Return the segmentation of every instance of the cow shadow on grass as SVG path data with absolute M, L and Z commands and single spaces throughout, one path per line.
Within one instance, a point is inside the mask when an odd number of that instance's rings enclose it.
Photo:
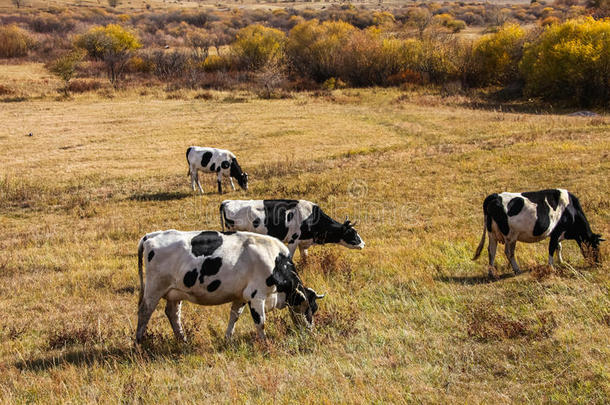
M 166 201 L 179 200 L 187 198 L 196 194 L 189 192 L 156 192 L 154 193 L 137 193 L 132 195 L 127 199 L 134 201 Z
M 146 344 L 139 350 L 134 347 L 96 348 L 68 349 L 60 354 L 46 356 L 37 358 L 25 359 L 14 363 L 15 367 L 22 371 L 40 371 L 58 368 L 65 365 L 84 366 L 90 366 L 96 364 L 102 364 L 113 360 L 119 363 L 137 363 L 150 361 L 171 356 L 178 356 L 190 350 L 189 346 L 177 342 L 171 345 L 161 344 Z
M 466 285 L 475 285 L 488 284 L 523 275 L 525 273 L 530 271 L 528 270 L 522 271 L 519 275 L 515 275 L 513 272 L 507 273 L 503 273 L 496 276 L 496 278 L 492 278 L 487 275 L 465 276 L 451 276 L 443 275 L 435 278 L 435 280 L 447 283 L 459 284 Z
M 102 363 L 109 359 L 115 359 L 122 362 L 126 361 L 130 362 L 135 361 L 137 354 L 135 350 L 127 348 L 91 349 L 69 350 L 61 354 L 44 357 L 21 360 L 15 363 L 15 367 L 23 371 L 39 371 L 57 368 L 67 364 L 78 366 L 86 365 L 89 366 L 96 363 Z

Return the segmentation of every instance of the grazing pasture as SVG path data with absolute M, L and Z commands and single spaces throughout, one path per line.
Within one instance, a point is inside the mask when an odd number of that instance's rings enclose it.
M 434 91 L 374 89 L 294 94 L 292 98 L 264 101 L 249 93 L 183 91 L 168 98 L 160 88 L 90 92 L 57 102 L 50 94 L 55 83 L 26 64 L 30 88 L 42 94 L 27 101 L 0 103 L 0 398 L 2 402 L 78 403 L 89 402 L 284 402 L 321 403 L 418 402 L 501 403 L 520 402 L 607 403 L 610 392 L 610 280 L 608 260 L 596 268 L 586 265 L 574 241 L 564 241 L 564 265 L 546 268 L 547 243 L 517 245 L 517 258 L 524 274 L 514 277 L 503 255 L 498 255 L 499 281 L 488 280 L 486 258 L 470 261 L 481 235 L 484 197 L 493 192 L 565 187 L 579 197 L 593 230 L 609 236 L 610 119 L 602 117 L 568 117 L 564 114 L 527 114 L 468 108 L 468 99 L 458 96 L 442 98 Z M 147 232 L 162 229 L 219 229 L 218 204 L 224 199 L 301 198 L 318 203 L 331 217 L 355 219 L 366 246 L 361 252 L 331 245 L 311 247 L 307 264 L 296 261 L 304 284 L 328 295 L 320 303 L 314 332 L 295 331 L 287 311 L 269 312 L 266 327 L 269 343 L 259 343 L 250 316 L 244 312 L 230 344 L 223 341 L 230 306 L 204 307 L 183 303 L 182 316 L 189 343 L 177 343 L 160 305 L 154 314 L 141 353 L 133 350 L 138 301 L 137 242 Z M 184 153 L 188 145 L 213 145 L 233 151 L 249 174 L 249 189 L 217 195 L 213 176 L 202 176 L 204 196 L 191 191 Z M 9 82 L 24 71 L 1 65 L 0 80 Z

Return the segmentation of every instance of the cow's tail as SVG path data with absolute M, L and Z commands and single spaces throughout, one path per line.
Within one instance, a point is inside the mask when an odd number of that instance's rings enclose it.
M 188 158 L 190 152 L 192 148 L 193 147 L 189 147 L 186 152 L 186 156 L 188 168 L 187 177 L 190 176 L 191 176 L 191 169 L 190 162 Z
M 484 213 L 483 231 L 481 239 L 479 244 L 475 252 L 475 256 L 471 259 L 474 260 L 478 259 L 481 253 L 485 243 L 485 240 L 487 228 L 487 215 Z
M 226 203 L 222 202 L 220 205 L 219 210 L 220 218 L 221 228 L 223 232 L 225 231 L 224 210 L 225 209 L 224 204 Z
M 139 298 L 138 303 L 139 307 L 143 299 L 144 290 L 143 267 L 143 261 L 144 243 L 145 239 L 143 238 L 139 240 L 138 249 L 138 269 L 140 285 Z

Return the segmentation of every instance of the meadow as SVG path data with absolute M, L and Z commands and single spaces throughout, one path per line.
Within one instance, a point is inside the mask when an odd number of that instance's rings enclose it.
M 488 280 L 486 259 L 471 260 L 483 228 L 482 202 L 487 193 L 563 187 L 578 195 L 594 231 L 609 236 L 610 120 L 606 117 L 568 117 L 565 112 L 514 112 L 474 107 L 464 95 L 442 97 L 438 90 L 369 88 L 291 93 L 290 97 L 269 101 L 247 91 L 184 90 L 168 93 L 159 87 L 132 87 L 121 90 L 104 89 L 63 98 L 53 95 L 59 84 L 40 64 L 0 65 L 0 85 L 19 87 L 32 96 L 26 101 L 0 104 L 0 325 L 0 400 L 4 403 L 246 403 L 608 403 L 610 395 L 610 267 L 606 260 L 600 267 L 587 266 L 574 242 L 564 242 L 565 265 L 547 268 L 547 243 L 517 245 L 517 259 L 525 273 L 515 278 L 499 248 L 499 281 Z M 331 245 L 312 247 L 307 264 L 296 254 L 297 266 L 305 284 L 328 296 L 321 302 L 313 332 L 295 330 L 286 311 L 269 313 L 266 344 L 256 341 L 254 323 L 246 313 L 237 324 L 233 342 L 223 341 L 230 306 L 204 307 L 184 303 L 183 318 L 189 343 L 178 344 L 160 305 L 153 316 L 142 353 L 133 350 L 138 294 L 136 243 L 144 233 L 160 229 L 219 229 L 218 204 L 225 198 L 300 198 L 313 201 L 338 220 L 348 215 L 367 244 L 362 252 Z M 233 150 L 250 177 L 250 190 L 217 195 L 214 176 L 202 176 L 203 196 L 191 192 L 184 153 L 188 145 L 217 146 Z

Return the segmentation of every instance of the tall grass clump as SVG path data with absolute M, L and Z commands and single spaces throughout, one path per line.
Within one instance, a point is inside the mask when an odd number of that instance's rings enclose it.
M 31 36 L 24 30 L 15 25 L 0 26 L 0 57 L 5 58 L 20 57 L 27 56 L 28 52 L 32 49 L 35 43 Z

